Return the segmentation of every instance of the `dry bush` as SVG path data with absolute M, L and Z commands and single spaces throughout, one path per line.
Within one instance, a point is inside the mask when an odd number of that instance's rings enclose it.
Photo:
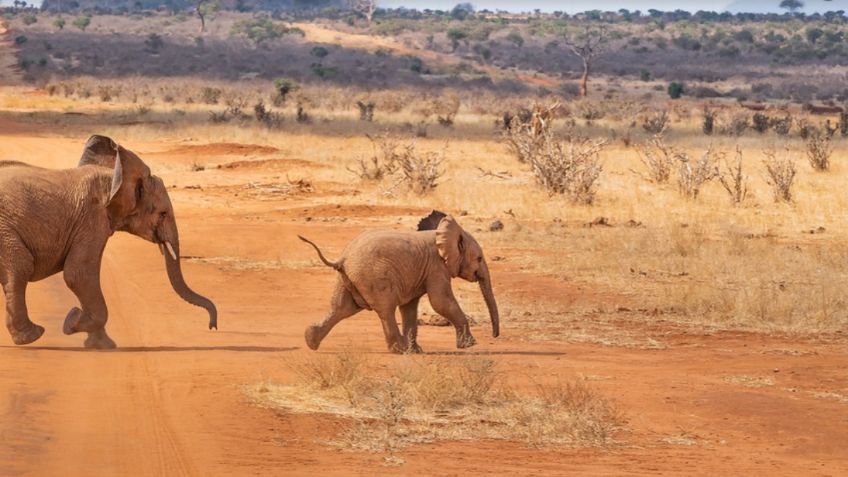
M 502 135 L 503 139 L 506 143 L 508 148 L 521 163 L 529 163 L 538 153 L 543 146 L 547 134 L 549 126 L 546 127 L 542 134 L 535 134 L 529 120 L 527 121 L 520 120 L 519 117 L 511 117 L 508 121 L 505 114 L 505 128 Z
M 422 153 L 417 152 L 413 143 L 407 145 L 403 148 L 403 152 L 399 158 L 399 169 L 403 176 L 403 180 L 411 191 L 416 194 L 421 195 L 427 194 L 436 188 L 438 184 L 437 181 L 445 173 L 441 168 L 445 158 L 445 153 L 430 152 Z
M 751 127 L 758 133 L 762 134 L 768 131 L 770 124 L 770 120 L 768 116 L 760 112 L 757 112 L 752 115 L 751 122 Z
M 595 121 L 603 118 L 606 116 L 606 112 L 599 103 L 584 99 L 575 103 L 574 108 L 578 116 L 586 121 L 586 125 L 590 125 Z
M 459 110 L 461 103 L 459 97 L 455 95 L 451 95 L 446 98 L 440 98 L 433 100 L 432 107 L 433 112 L 436 116 L 438 124 L 445 127 L 452 127 L 454 123 L 455 117 Z
M 373 121 L 374 112 L 376 105 L 373 101 L 364 102 L 360 100 L 356 102 L 357 107 L 359 108 L 360 120 L 369 122 Z
M 729 115 L 721 126 L 720 131 L 723 134 L 733 136 L 741 136 L 749 128 L 749 119 L 747 114 L 743 112 L 736 112 Z
M 544 187 L 549 193 L 566 195 L 573 203 L 592 204 L 595 197 L 598 179 L 602 170 L 599 154 L 607 143 L 606 139 L 594 140 L 584 136 L 572 135 L 563 140 L 554 137 L 550 132 L 543 136 L 544 140 L 542 146 L 530 160 L 532 171 L 538 183 Z
M 830 167 L 830 158 L 833 152 L 833 146 L 831 142 L 832 135 L 816 129 L 808 134 L 805 144 L 807 159 L 815 171 L 827 171 Z
M 387 132 L 377 136 L 366 135 L 372 144 L 372 154 L 370 158 L 366 159 L 362 158 L 358 159 L 357 165 L 356 169 L 347 168 L 362 179 L 369 181 L 379 181 L 393 174 L 398 170 L 400 153 L 400 140 Z
M 301 413 L 329 413 L 352 419 L 346 429 L 329 444 L 345 449 L 392 453 L 408 445 L 443 440 L 507 439 L 538 447 L 557 445 L 577 447 L 611 445 L 626 420 L 614 404 L 581 381 L 537 385 L 534 393 L 521 393 L 503 387 L 495 362 L 488 358 L 469 356 L 407 360 L 389 368 L 378 366 L 361 356 L 346 352 L 338 355 L 312 355 L 292 365 L 299 381 L 292 385 L 260 384 L 247 389 L 247 393 L 259 404 Z
M 433 152 L 419 152 L 414 142 L 404 142 L 387 132 L 379 136 L 366 136 L 371 140 L 373 153 L 369 159 L 358 159 L 356 168 L 347 168 L 361 179 L 371 181 L 378 181 L 399 175 L 389 191 L 401 183 L 405 183 L 412 192 L 423 195 L 435 189 L 444 172 L 441 168 L 445 158 L 445 148 L 441 153 Z
M 705 107 L 703 111 L 702 126 L 702 132 L 706 135 L 712 135 L 714 131 L 717 113 L 715 111 Z
M 647 143 L 637 146 L 637 151 L 641 161 L 645 166 L 648 172 L 647 179 L 658 184 L 667 183 L 670 178 L 672 169 L 675 162 L 676 153 L 672 147 L 666 144 L 661 135 L 654 135 Z
M 792 188 L 797 170 L 795 161 L 789 150 L 784 150 L 783 154 L 778 154 L 777 151 L 764 151 L 766 157 L 763 161 L 766 171 L 766 181 L 772 188 L 773 195 L 776 202 L 791 202 L 793 197 L 792 194 Z
M 701 187 L 717 176 L 717 169 L 716 165 L 717 161 L 716 154 L 710 146 L 699 158 L 694 160 L 685 153 L 677 153 L 675 158 L 679 161 L 678 170 L 678 183 L 679 189 L 682 195 L 693 200 L 698 197 Z
M 743 162 L 741 150 L 737 145 L 735 158 L 732 164 L 726 156 L 724 156 L 718 166 L 717 176 L 721 184 L 729 195 L 733 204 L 739 204 L 743 202 L 747 196 L 748 188 L 748 178 L 743 172 Z
M 791 130 L 792 122 L 792 118 L 789 114 L 785 116 L 780 118 L 769 118 L 769 126 L 774 132 L 780 136 L 785 136 L 789 134 Z
M 668 110 L 657 110 L 659 111 L 654 111 L 645 116 L 643 120 L 642 127 L 645 131 L 653 135 L 658 135 L 663 133 L 668 127 L 670 121 Z
M 261 100 L 254 105 L 254 116 L 257 121 L 267 127 L 273 129 L 281 127 L 284 121 L 283 116 L 279 113 L 274 112 L 267 109 L 263 101 Z

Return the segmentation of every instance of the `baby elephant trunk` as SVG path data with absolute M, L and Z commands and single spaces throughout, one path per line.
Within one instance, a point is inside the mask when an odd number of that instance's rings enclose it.
M 182 299 L 191 304 L 206 309 L 209 315 L 209 329 L 217 329 L 217 310 L 213 302 L 207 298 L 194 292 L 185 282 L 181 269 L 180 258 L 180 248 L 179 241 L 175 225 L 173 232 L 163 234 L 161 246 L 165 258 L 166 268 L 170 283 L 173 289 Z
M 488 267 L 485 261 L 483 261 L 481 266 L 477 273 L 478 277 L 478 283 L 488 309 L 492 326 L 492 333 L 493 337 L 499 337 L 499 314 L 496 301 L 493 293 L 490 275 Z

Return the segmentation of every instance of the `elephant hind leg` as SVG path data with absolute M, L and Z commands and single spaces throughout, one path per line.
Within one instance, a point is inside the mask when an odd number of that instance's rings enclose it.
M 378 310 L 377 311 L 382 324 L 387 345 L 390 352 L 401 354 L 407 351 L 408 345 L 406 337 L 401 335 L 397 325 L 395 313 L 395 305 Z
M 313 350 L 317 350 L 324 338 L 328 335 L 332 328 L 342 320 L 354 315 L 363 309 L 359 306 L 351 293 L 344 285 L 343 281 L 339 279 L 336 284 L 331 302 L 331 310 L 321 323 L 314 324 L 308 327 L 305 332 L 305 339 L 308 347 Z

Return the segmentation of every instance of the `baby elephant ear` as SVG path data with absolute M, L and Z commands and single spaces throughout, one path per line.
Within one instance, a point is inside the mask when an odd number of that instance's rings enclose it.
M 447 215 L 444 213 L 439 211 L 433 210 L 430 215 L 421 219 L 417 226 L 417 230 L 419 231 L 436 230 L 440 222 Z
M 89 139 L 86 144 L 81 158 L 79 162 L 78 166 L 91 165 L 96 165 L 105 167 L 114 168 L 119 146 L 109 137 L 97 135 L 93 135 Z
M 463 238 L 463 230 L 452 216 L 448 215 L 441 219 L 436 230 L 436 245 L 439 255 L 443 258 L 451 276 L 452 277 L 457 277 L 460 271 L 464 247 Z

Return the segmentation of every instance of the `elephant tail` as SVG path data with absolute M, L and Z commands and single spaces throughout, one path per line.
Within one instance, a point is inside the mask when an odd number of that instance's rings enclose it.
M 318 255 L 320 260 L 326 265 L 333 268 L 335 270 L 343 273 L 342 266 L 342 262 L 332 262 L 326 259 L 321 251 L 317 245 L 311 241 L 300 235 L 298 235 L 298 238 L 312 246 L 316 251 Z

